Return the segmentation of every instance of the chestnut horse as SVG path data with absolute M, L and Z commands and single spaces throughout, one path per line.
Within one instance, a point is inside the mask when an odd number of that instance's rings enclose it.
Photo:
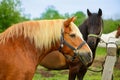
M 118 23 L 117 33 L 116 31 L 115 37 L 118 38 L 119 38 L 120 34 L 120 25 Z
M 118 48 L 117 51 L 117 58 L 116 62 L 117 64 L 120 54 L 120 38 L 119 40 L 120 36 L 120 25 L 118 24 L 117 30 L 115 36 L 115 38 L 119 39 L 116 41 L 117 47 Z
M 75 24 L 73 23 L 74 19 L 74 17 L 66 20 L 61 19 L 55 20 L 48 20 L 32 21 L 28 21 L 16 24 L 15 24 L 7 29 L 7 30 L 0 34 L 0 80 L 32 80 L 33 76 L 38 65 L 41 63 L 42 59 L 52 51 L 57 50 L 61 51 L 63 55 L 67 57 L 67 56 L 71 57 L 75 55 L 77 55 L 78 58 L 80 54 L 81 55 L 87 55 L 87 56 L 89 59 L 90 60 L 85 62 L 91 62 L 92 60 L 92 53 L 90 49 L 86 43 L 85 43 L 79 30 Z M 56 60 L 56 58 L 53 59 Z
M 72 60 L 65 57 L 58 51 L 54 51 L 50 53 L 41 61 L 41 65 L 42 65 L 47 68 L 52 69 L 57 69 L 55 70 L 64 69 L 69 69 L 69 80 L 75 80 L 76 74 L 78 78 L 78 80 L 83 80 L 83 78 L 89 66 L 92 64 L 95 57 L 95 52 L 98 44 L 100 40 L 100 37 L 102 33 L 103 27 L 103 21 L 101 15 L 102 17 L 102 11 L 103 10 L 99 9 L 98 13 L 92 13 L 87 9 L 88 18 L 83 22 L 83 24 L 79 26 L 79 29 L 81 32 L 85 41 L 87 42 L 91 49 L 93 53 L 93 58 L 92 62 L 91 62 L 86 65 L 84 65 L 85 63 L 80 60 L 76 61 L 78 60 Z M 54 56 L 57 59 L 55 60 L 54 61 Z M 87 60 L 87 56 L 86 58 L 83 58 Z M 52 64 L 52 65 L 49 64 L 53 63 Z

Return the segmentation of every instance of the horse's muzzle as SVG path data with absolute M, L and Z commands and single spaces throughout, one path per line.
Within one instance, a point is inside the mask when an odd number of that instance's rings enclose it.
M 88 64 L 92 62 L 92 58 L 91 53 L 79 53 L 78 57 L 80 61 L 81 61 L 83 65 L 87 66 Z

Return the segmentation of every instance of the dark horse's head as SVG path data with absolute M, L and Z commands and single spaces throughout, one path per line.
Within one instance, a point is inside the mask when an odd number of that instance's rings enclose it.
M 100 9 L 99 8 L 98 13 L 91 13 L 87 8 L 87 13 L 88 17 L 83 24 L 79 26 L 79 28 L 81 32 L 83 35 L 83 37 L 90 47 L 91 49 L 95 49 L 96 48 L 98 43 L 100 40 L 99 36 L 100 37 L 101 36 L 103 28 L 103 21 L 101 15 L 102 17 L 102 10 Z

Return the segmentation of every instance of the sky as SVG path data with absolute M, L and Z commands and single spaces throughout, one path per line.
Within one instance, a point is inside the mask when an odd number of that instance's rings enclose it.
M 55 11 L 56 10 L 61 14 L 69 13 L 70 14 L 74 13 L 78 11 L 81 11 L 85 13 L 86 15 L 87 13 L 87 9 L 88 9 L 92 12 L 98 12 L 98 9 L 101 8 L 102 10 L 103 15 L 101 16 L 105 19 L 110 19 L 108 18 L 116 19 L 120 19 L 120 0 L 21 0 L 23 11 L 23 13 L 28 14 L 30 14 L 30 18 L 33 18 L 40 17 L 43 12 L 45 12 L 49 5 L 50 7 L 51 5 L 55 7 Z

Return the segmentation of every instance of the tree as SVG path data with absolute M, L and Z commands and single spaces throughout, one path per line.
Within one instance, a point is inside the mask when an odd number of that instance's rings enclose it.
M 42 17 L 41 15 L 40 19 L 53 19 L 64 18 L 62 15 L 61 16 L 57 10 L 54 10 L 56 9 L 52 6 L 49 6 L 43 14 L 42 12 Z
M 85 21 L 86 16 L 83 12 L 79 11 L 74 14 L 71 15 L 78 17 L 77 18 L 75 21 L 75 24 L 78 26 L 83 23 L 84 19 Z
M 21 7 L 20 9 L 21 4 L 20 0 L 2 0 L 0 3 L 0 30 L 4 31 L 2 30 L 4 30 L 13 24 L 17 23 L 21 21 L 25 20 L 25 17 L 21 16 L 21 12 L 20 14 L 21 10 Z
M 118 24 L 120 24 L 120 21 L 119 20 L 107 19 L 108 20 L 104 20 L 104 29 L 103 33 L 108 33 L 113 31 L 117 29 L 118 28 Z

